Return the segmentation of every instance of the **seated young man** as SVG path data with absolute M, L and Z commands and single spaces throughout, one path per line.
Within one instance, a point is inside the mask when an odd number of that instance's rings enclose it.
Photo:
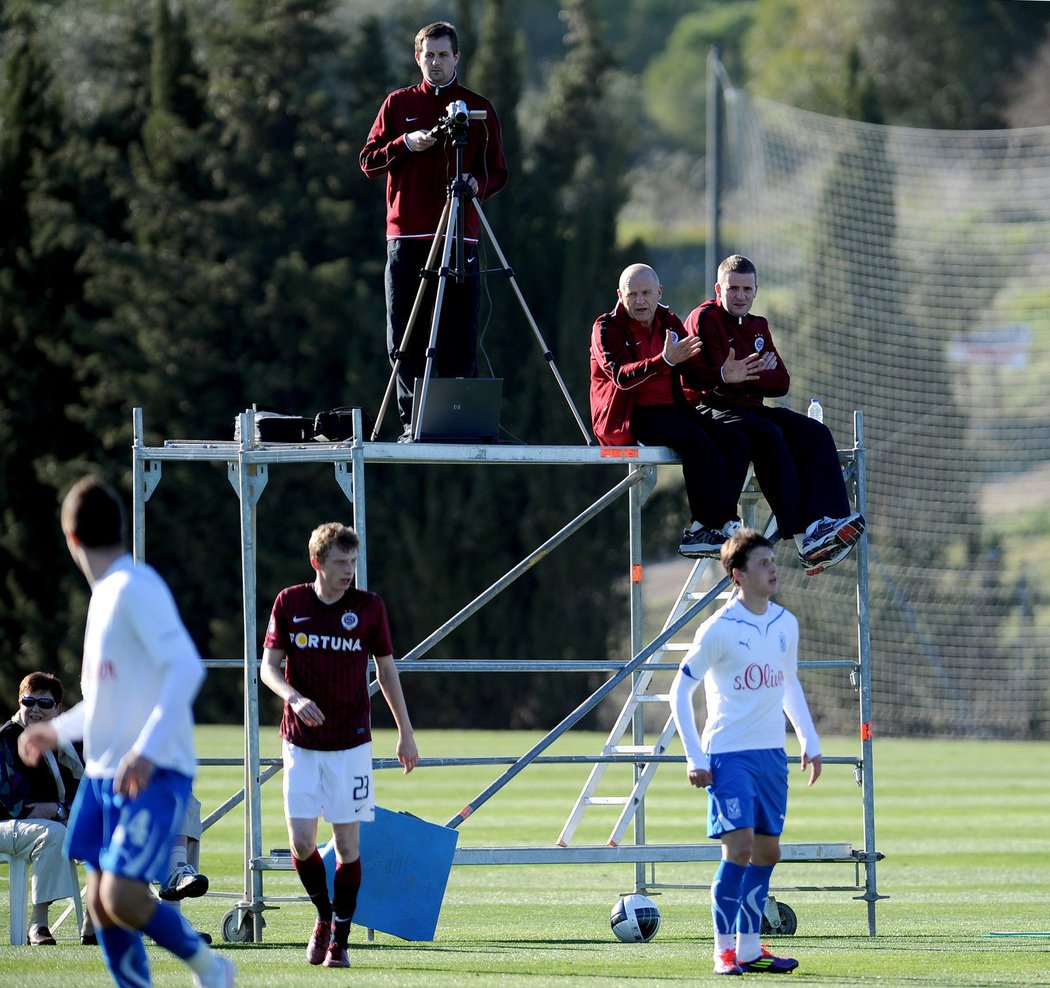
M 682 368 L 686 394 L 696 399 L 698 412 L 708 421 L 734 427 L 745 435 L 761 490 L 775 514 L 781 538 L 794 537 L 800 562 L 808 575 L 815 575 L 843 560 L 866 528 L 863 516 L 851 510 L 834 438 L 826 425 L 788 408 L 765 405 L 765 399 L 786 396 L 790 386 L 790 375 L 775 346 L 766 318 L 749 314 L 758 291 L 756 266 L 743 255 L 731 255 L 719 264 L 715 296 L 699 305 L 685 320 L 685 332 L 703 343 L 695 359 Z M 725 372 L 741 353 L 750 355 L 753 373 L 744 380 L 735 380 Z

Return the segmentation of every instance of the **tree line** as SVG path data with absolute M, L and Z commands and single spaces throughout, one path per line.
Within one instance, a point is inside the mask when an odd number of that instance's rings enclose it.
M 419 79 L 410 48 L 417 27 L 449 12 L 461 31 L 464 82 L 492 99 L 501 117 L 512 181 L 485 210 L 579 410 L 587 416 L 587 333 L 595 315 L 613 304 L 616 274 L 627 261 L 650 258 L 670 274 L 682 254 L 702 255 L 702 236 L 667 248 L 658 210 L 641 229 L 647 243 L 622 244 L 621 206 L 655 188 L 664 203 L 679 202 L 678 171 L 662 155 L 703 153 L 703 63 L 708 45 L 718 43 L 735 82 L 811 110 L 921 126 L 1001 126 L 1033 112 L 1046 29 L 1034 4 L 936 0 L 918 10 L 903 0 L 859 6 L 828 0 L 613 0 L 459 1 L 442 7 L 420 0 L 393 5 L 332 0 L 149 0 L 5 0 L 0 6 L 0 514 L 0 680 L 9 690 L 31 669 L 55 670 L 75 687 L 87 590 L 67 559 L 56 518 L 60 492 L 85 469 L 98 468 L 130 492 L 131 409 L 144 408 L 147 440 L 231 438 L 235 415 L 253 402 L 304 414 L 351 403 L 376 412 L 389 374 L 384 342 L 382 184 L 363 179 L 356 156 L 387 92 Z M 369 584 L 388 599 L 399 654 L 408 650 L 612 485 L 608 470 L 374 466 L 368 480 Z M 435 649 L 433 657 L 601 658 L 622 635 L 626 521 L 623 511 L 599 519 Z M 168 577 L 194 639 L 207 657 L 236 658 L 243 652 L 238 507 L 221 465 L 169 464 L 148 508 L 146 557 Z M 505 379 L 504 425 L 528 442 L 577 443 L 581 438 L 507 284 L 489 275 L 480 366 Z M 351 513 L 328 467 L 274 467 L 258 508 L 259 627 L 278 588 L 311 578 L 304 543 L 315 524 Z M 413 717 L 420 725 L 531 726 L 549 722 L 576 704 L 565 677 L 461 675 L 412 679 Z M 239 677 L 214 671 L 198 707 L 205 719 L 240 719 Z M 680 494 L 660 487 L 647 508 L 650 549 L 673 537 Z M 704 285 L 690 285 L 691 296 L 668 299 L 679 311 L 706 296 Z
M 67 563 L 56 517 L 61 492 L 83 469 L 98 468 L 129 491 L 132 408 L 143 407 L 148 446 L 170 439 L 231 439 L 235 415 L 255 402 L 303 414 L 352 403 L 376 411 L 389 373 L 383 340 L 384 196 L 360 171 L 356 157 L 386 92 L 419 79 L 410 51 L 415 30 L 428 19 L 422 4 L 384 19 L 366 15 L 351 34 L 338 28 L 335 0 L 234 0 L 215 9 L 156 0 L 111 16 L 109 44 L 77 50 L 84 93 L 59 85 L 71 55 L 44 42 L 42 2 L 5 5 L 0 177 L 5 218 L 0 237 L 0 380 L 0 498 L 3 515 L 0 647 L 8 692 L 32 668 L 55 670 L 76 686 L 86 593 Z M 612 137 L 602 90 L 611 65 L 590 1 L 564 4 L 564 52 L 532 109 L 535 133 L 520 133 L 516 111 L 523 90 L 521 43 L 505 2 L 493 0 L 476 23 L 463 3 L 465 82 L 492 98 L 500 114 L 514 178 L 486 212 L 586 420 L 586 338 L 594 314 L 609 306 L 619 263 L 614 227 L 625 141 Z M 405 652 L 599 495 L 613 480 L 544 468 L 514 470 L 378 468 L 369 477 L 369 583 L 389 600 L 399 652 Z M 431 654 L 436 656 L 516 658 L 602 655 L 619 610 L 609 586 L 619 573 L 623 536 L 612 518 L 576 539 L 565 561 L 553 556 Z M 168 463 L 147 509 L 147 559 L 166 575 L 202 654 L 227 658 L 242 655 L 238 506 L 219 467 Z M 580 442 L 579 433 L 508 286 L 491 275 L 484 354 L 506 382 L 508 428 L 529 441 Z M 273 468 L 258 513 L 260 628 L 277 588 L 311 578 L 304 545 L 315 524 L 351 514 L 330 469 Z M 412 682 L 414 717 L 422 724 L 534 724 L 563 693 L 565 681 L 529 686 L 480 678 L 419 676 Z M 214 671 L 198 708 L 204 718 L 240 719 L 239 677 Z

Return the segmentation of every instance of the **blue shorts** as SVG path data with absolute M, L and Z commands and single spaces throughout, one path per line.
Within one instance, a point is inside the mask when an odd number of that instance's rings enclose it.
M 710 755 L 713 782 L 708 788 L 708 837 L 719 838 L 727 832 L 748 828 L 761 835 L 778 836 L 782 833 L 787 809 L 788 769 L 786 752 L 782 749 L 760 749 Z
M 71 812 L 65 848 L 68 857 L 84 861 L 89 868 L 148 883 L 162 881 L 168 873 L 170 851 L 183 819 L 192 784 L 190 777 L 174 771 L 157 768 L 145 790 L 134 799 L 114 793 L 112 778 L 82 778 Z

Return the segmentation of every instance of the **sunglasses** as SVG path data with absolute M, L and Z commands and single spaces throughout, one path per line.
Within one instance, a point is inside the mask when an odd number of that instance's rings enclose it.
M 47 710 L 51 709 L 56 705 L 56 701 L 51 698 L 25 696 L 20 699 L 20 704 L 28 709 L 38 706 L 42 709 Z

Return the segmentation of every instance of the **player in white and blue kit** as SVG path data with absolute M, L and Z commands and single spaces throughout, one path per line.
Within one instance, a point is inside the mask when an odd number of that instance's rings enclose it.
M 192 969 L 197 988 L 233 988 L 234 968 L 230 961 L 213 952 L 175 908 L 154 898 L 148 884 L 166 877 L 170 850 L 183 818 L 196 765 L 193 737 L 192 703 L 205 674 L 199 655 L 181 620 L 169 589 L 153 568 L 135 562 L 125 549 L 126 523 L 119 496 L 109 486 L 89 476 L 75 484 L 62 504 L 62 526 L 71 555 L 92 587 L 85 634 L 81 685 L 83 702 L 50 722 L 33 725 L 20 736 L 20 748 L 25 761 L 38 761 L 43 751 L 70 741 L 84 739 L 85 774 L 71 811 L 65 853 L 86 863 L 87 901 L 106 962 L 118 988 L 146 988 L 152 981 L 142 933 L 180 958 Z
M 672 713 L 686 752 L 689 783 L 708 791 L 708 836 L 722 841 L 722 859 L 712 881 L 711 897 L 714 926 L 714 974 L 739 975 L 747 972 L 786 973 L 799 966 L 795 959 L 776 957 L 760 944 L 761 923 L 773 868 L 780 858 L 780 838 L 786 817 L 788 776 L 784 714 L 790 719 L 800 744 L 802 769 L 809 768 L 811 786 L 821 773 L 820 744 L 797 673 L 798 625 L 795 616 L 770 599 L 777 591 L 777 572 L 772 543 L 754 529 L 741 529 L 722 546 L 721 560 L 736 589 L 736 595 L 701 625 L 671 687 Z M 700 737 L 691 698 L 703 681 L 708 715 Z

